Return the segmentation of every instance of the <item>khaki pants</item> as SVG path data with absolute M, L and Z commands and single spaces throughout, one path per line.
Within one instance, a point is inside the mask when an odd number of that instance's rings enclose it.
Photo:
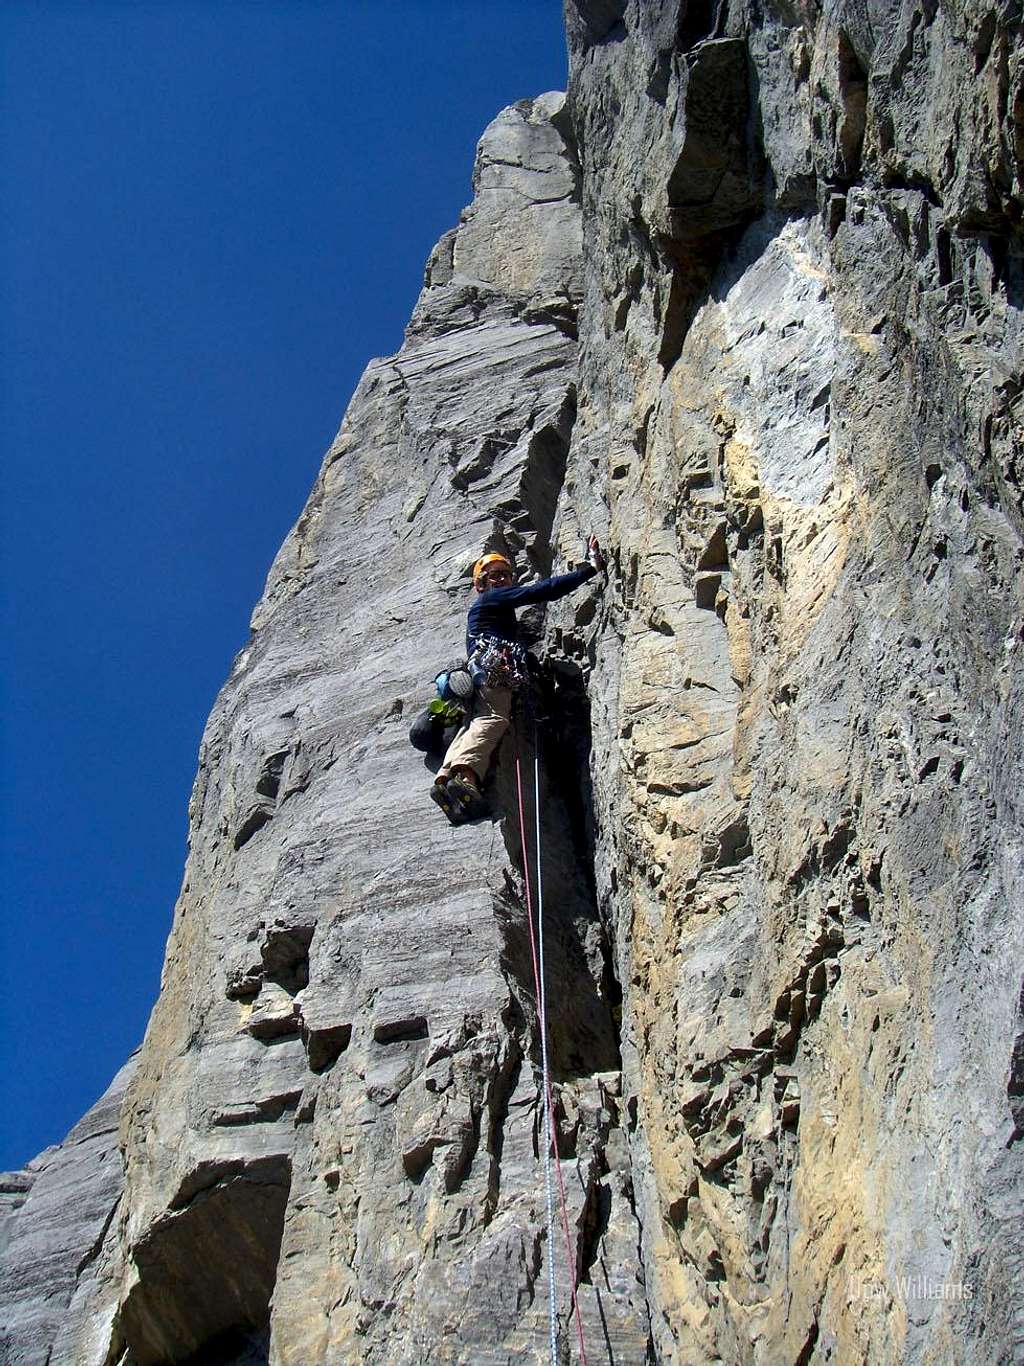
M 446 779 L 456 767 L 470 767 L 481 782 L 486 774 L 492 755 L 510 724 L 512 693 L 510 689 L 483 686 L 476 695 L 474 714 L 468 725 L 461 729 L 448 749 L 435 780 Z

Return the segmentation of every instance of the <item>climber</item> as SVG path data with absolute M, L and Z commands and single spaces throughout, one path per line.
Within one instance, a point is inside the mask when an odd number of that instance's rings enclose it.
M 520 638 L 515 608 L 556 600 L 572 592 L 606 568 L 596 536 L 589 536 L 587 562 L 568 573 L 516 587 L 511 560 L 499 553 L 486 554 L 473 566 L 475 597 L 469 609 L 466 641 L 470 672 L 477 678 L 476 699 L 470 721 L 459 731 L 446 753 L 429 795 L 452 819 L 473 814 L 479 809 L 481 786 L 492 755 L 509 724 L 514 690 L 526 680 L 526 652 Z

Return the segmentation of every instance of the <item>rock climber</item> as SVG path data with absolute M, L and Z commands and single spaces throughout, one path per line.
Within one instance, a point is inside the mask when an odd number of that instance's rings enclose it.
M 606 566 L 596 535 L 588 537 L 587 562 L 570 572 L 521 586 L 515 584 L 513 565 L 504 554 L 485 554 L 473 568 L 474 599 L 469 608 L 466 643 L 470 671 L 478 679 L 472 716 L 450 745 L 435 778 L 430 797 L 452 817 L 454 811 L 468 812 L 479 805 L 482 782 L 493 754 L 509 724 L 514 690 L 526 676 L 526 650 L 521 641 L 515 609 L 562 598 L 599 574 Z

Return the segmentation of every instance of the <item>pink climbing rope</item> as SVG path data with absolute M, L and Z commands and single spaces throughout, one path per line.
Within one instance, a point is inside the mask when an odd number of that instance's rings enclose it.
M 576 1268 L 568 1219 L 566 1195 L 558 1147 L 554 1107 L 547 1048 L 546 1001 L 535 930 L 525 824 L 523 792 L 519 747 L 517 742 L 515 760 L 518 807 L 529 935 L 541 1040 L 547 1147 L 546 1168 L 549 1173 L 550 1156 L 554 1155 L 572 1301 L 580 1350 L 581 1366 L 587 1366 L 585 1342 L 577 1291 Z M 550 1179 L 548 1174 L 549 1262 L 549 1276 L 551 1307 L 551 1341 L 552 1363 L 556 1358 L 553 1257 L 555 1252 L 551 1244 L 550 1211 Z M 540 895 L 540 823 L 537 757 L 535 751 L 535 800 L 537 823 L 537 865 L 538 891 Z M 540 931 L 542 945 L 543 928 L 541 924 Z

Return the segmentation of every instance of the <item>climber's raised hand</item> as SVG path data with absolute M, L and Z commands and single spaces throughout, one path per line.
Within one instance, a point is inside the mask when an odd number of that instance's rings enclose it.
M 591 534 L 588 539 L 587 552 L 587 561 L 596 570 L 600 573 L 604 571 L 606 567 L 606 561 L 601 549 L 596 535 Z

